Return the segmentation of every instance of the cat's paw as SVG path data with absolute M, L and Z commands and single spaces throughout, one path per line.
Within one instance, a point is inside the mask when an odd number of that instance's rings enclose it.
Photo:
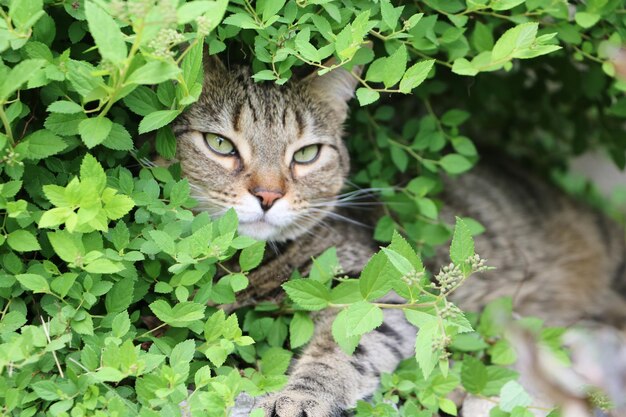
M 340 417 L 344 415 L 343 410 L 336 404 L 334 400 L 327 395 L 314 392 L 306 392 L 294 390 L 285 390 L 267 397 L 262 400 L 261 405 L 266 417 Z

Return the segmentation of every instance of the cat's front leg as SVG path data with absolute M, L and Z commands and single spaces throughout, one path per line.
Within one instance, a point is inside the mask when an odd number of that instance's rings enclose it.
M 331 328 L 334 315 L 330 312 L 323 312 L 316 324 L 316 333 L 313 339 L 300 358 L 293 366 L 287 385 L 283 390 L 267 397 L 261 403 L 267 417 L 333 417 L 340 416 L 344 410 L 354 407 L 357 401 L 371 395 L 378 386 L 380 374 L 393 371 L 401 360 L 413 355 L 416 329 L 405 321 L 402 311 L 397 310 L 385 311 L 385 318 L 383 324 L 372 332 L 363 336 L 359 345 L 352 356 L 342 351 L 332 337 Z

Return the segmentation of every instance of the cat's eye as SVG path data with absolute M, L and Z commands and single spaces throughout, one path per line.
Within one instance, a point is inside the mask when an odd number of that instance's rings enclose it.
M 237 150 L 233 143 L 229 140 L 218 135 L 211 133 L 205 133 L 205 139 L 207 144 L 211 150 L 220 155 L 227 156 L 233 156 L 237 154 Z
M 321 146 L 318 144 L 312 144 L 314 145 L 309 145 L 302 148 L 295 152 L 293 156 L 293 161 L 297 163 L 303 164 L 310 163 L 316 160 L 319 155 Z

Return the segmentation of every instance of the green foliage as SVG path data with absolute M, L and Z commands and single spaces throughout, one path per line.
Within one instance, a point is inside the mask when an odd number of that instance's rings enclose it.
M 330 307 L 339 309 L 331 332 L 344 351 L 353 352 L 362 335 L 380 325 L 384 308 L 400 308 L 418 330 L 415 360 L 406 361 L 394 375 L 385 375 L 373 403 L 358 403 L 357 415 L 428 416 L 440 409 L 454 415 L 457 409 L 446 396 L 458 387 L 479 396 L 502 396 L 498 414 L 527 415 L 528 397 L 506 366 L 516 359 L 504 332 L 511 317 L 511 301 L 495 301 L 478 320 L 459 311 L 447 297 L 472 274 L 486 268 L 474 251 L 472 236 L 484 230 L 472 219 L 458 219 L 455 229 L 439 220 L 441 173 L 460 175 L 471 168 L 479 158 L 472 138 L 502 145 L 545 164 L 557 163 L 594 145 L 605 147 L 620 166 L 626 163 L 622 139 L 626 84 L 616 78 L 612 57 L 625 38 L 625 12 L 619 0 L 592 0 L 569 7 L 563 0 L 507 0 L 398 2 L 290 0 L 111 1 L 0 0 L 0 400 L 3 415 L 176 416 L 183 400 L 193 415 L 225 416 L 240 391 L 259 395 L 282 388 L 292 352 L 309 342 L 315 327 L 308 312 Z M 193 211 L 197 206 L 176 163 L 167 169 L 147 164 L 148 148 L 132 138 L 153 133 L 156 151 L 165 158 L 175 157 L 176 142 L 169 124 L 201 95 L 204 47 L 212 56 L 229 48 L 229 56 L 252 66 L 255 79 L 283 83 L 314 68 L 321 74 L 343 65 L 359 81 L 348 143 L 354 154 L 354 184 L 381 189 L 386 211 L 374 230 L 376 239 L 390 244 L 372 257 L 358 279 L 341 277 L 336 252 L 330 249 L 317 259 L 308 278 L 298 276 L 283 286 L 289 298 L 282 304 L 264 303 L 227 314 L 216 305 L 232 303 L 249 284 L 247 274 L 262 262 L 265 244 L 236 234 L 237 220 L 232 210 L 217 221 Z M 451 264 L 430 280 L 420 259 L 451 238 Z M 564 361 L 568 356 L 559 348 L 562 329 L 548 329 L 531 320 L 523 322 Z M 376 300 L 393 290 L 406 302 L 389 306 Z

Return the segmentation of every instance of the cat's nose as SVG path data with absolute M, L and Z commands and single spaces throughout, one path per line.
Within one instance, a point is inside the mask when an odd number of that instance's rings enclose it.
M 268 190 L 260 187 L 256 187 L 249 191 L 260 201 L 260 204 L 264 211 L 269 210 L 277 200 L 284 196 L 283 192 L 279 190 Z

